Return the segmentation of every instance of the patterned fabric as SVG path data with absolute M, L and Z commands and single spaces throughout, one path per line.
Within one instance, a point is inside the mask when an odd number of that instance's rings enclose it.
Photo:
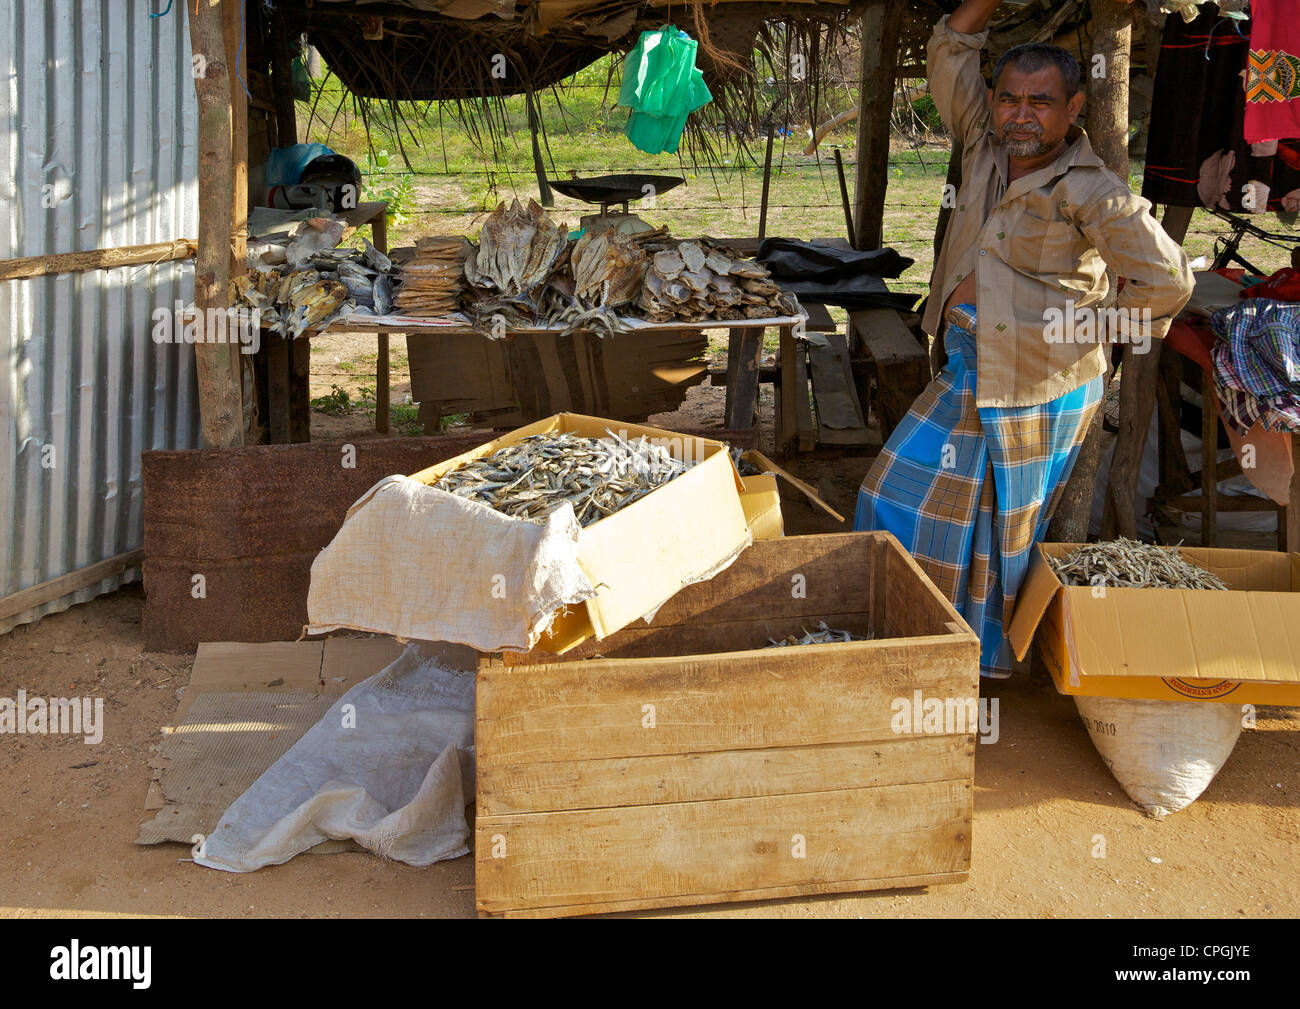
M 975 306 L 963 305 L 950 312 L 945 340 L 949 363 L 920 396 L 889 439 L 861 485 L 854 530 L 886 529 L 895 535 L 981 638 L 981 674 L 1000 678 L 1010 675 L 1012 658 L 1005 630 L 1034 545 L 1041 541 L 1103 391 L 1104 378 L 1098 377 L 1048 404 L 1024 407 L 976 407 L 976 343 L 974 325 L 956 325 L 956 319 L 974 320 Z
M 1300 97 L 1300 58 L 1285 52 L 1260 50 L 1249 50 L 1247 67 L 1246 100 L 1250 102 L 1284 102 Z
M 1224 419 L 1243 435 L 1258 421 L 1268 431 L 1300 431 L 1300 304 L 1261 298 L 1254 298 L 1214 312 L 1210 322 L 1218 339 L 1211 352 L 1214 369 L 1214 381 Z
M 1253 0 L 1251 8 L 1250 47 L 1245 84 L 1244 139 L 1251 144 L 1300 138 L 1300 18 L 1295 0 Z
M 1103 304 L 1111 291 L 1107 269 L 1128 280 L 1115 301 L 1119 309 L 1150 313 L 1150 336 L 1161 339 L 1193 290 L 1193 278 L 1184 253 L 1149 213 L 1150 207 L 1100 161 L 1083 130 L 1072 125 L 1053 161 L 1012 180 L 1008 149 L 989 128 L 989 90 L 979 68 L 988 33 L 968 34 L 949 29 L 946 17 L 938 23 L 927 47 L 930 94 L 945 125 L 962 143 L 962 181 L 931 276 L 930 294 L 921 326 L 937 336 L 948 298 L 963 280 L 973 275 L 980 314 L 977 331 L 980 365 L 976 388 L 977 405 L 985 408 L 1046 404 L 1106 372 L 1107 356 L 1101 342 L 1044 340 L 1048 312 L 1061 312 L 1071 300 L 1078 311 Z

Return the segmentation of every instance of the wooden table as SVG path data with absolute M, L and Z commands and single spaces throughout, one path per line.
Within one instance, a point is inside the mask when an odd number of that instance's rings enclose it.
M 1185 314 L 1174 321 L 1163 343 L 1159 380 L 1155 392 L 1159 415 L 1159 481 L 1149 505 L 1155 510 L 1164 509 L 1180 512 L 1198 512 L 1201 516 L 1201 546 L 1214 547 L 1218 541 L 1217 517 L 1219 512 L 1276 511 L 1278 517 L 1277 550 L 1284 552 L 1300 551 L 1300 434 L 1291 435 L 1291 451 L 1294 467 L 1287 506 L 1279 505 L 1269 499 L 1246 495 L 1220 498 L 1217 489 L 1218 482 L 1243 473 L 1240 460 L 1218 463 L 1218 434 L 1221 420 L 1210 352 L 1214 338 L 1207 322 Z M 1184 361 L 1193 363 L 1199 371 L 1202 402 L 1202 467 L 1199 473 L 1191 473 L 1181 447 L 1180 408 Z M 1199 496 L 1186 493 L 1199 483 L 1202 492 Z

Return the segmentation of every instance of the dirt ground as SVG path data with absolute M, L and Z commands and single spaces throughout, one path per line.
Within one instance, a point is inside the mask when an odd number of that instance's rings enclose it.
M 1059 695 L 1045 675 L 1028 672 L 985 687 L 998 702 L 1000 736 L 995 743 L 977 745 L 972 871 L 968 882 L 932 887 L 658 912 L 668 917 L 1292 917 L 1300 914 L 1300 712 L 1264 708 L 1212 785 L 1192 807 L 1161 822 L 1143 817 L 1101 762 L 1069 698 Z M 193 865 L 184 845 L 136 846 L 150 772 L 148 762 L 189 678 L 192 656 L 142 653 L 141 588 L 132 586 L 0 637 L 0 696 L 102 696 L 106 725 L 102 743 L 87 746 L 79 737 L 0 736 L 0 916 L 155 915 L 214 917 L 472 917 L 474 868 L 470 857 L 417 869 L 361 853 L 301 856 L 281 866 L 237 876 Z M 851 520 L 855 492 L 870 460 L 860 456 L 798 461 L 790 466 Z M 680 411 L 651 423 L 702 426 L 718 423 L 723 389 L 695 388 Z M 787 532 L 832 531 L 837 524 L 805 504 L 787 503 Z M 365 415 L 331 418 L 328 438 L 366 433 Z M 766 389 L 761 407 L 762 441 L 770 447 L 772 402 Z

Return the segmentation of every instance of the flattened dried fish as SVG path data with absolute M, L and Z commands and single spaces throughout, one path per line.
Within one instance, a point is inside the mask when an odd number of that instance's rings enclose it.
M 785 647 L 853 641 L 869 640 L 871 636 L 864 637 L 859 635 L 855 635 L 848 631 L 829 628 L 825 621 L 819 621 L 816 630 L 810 632 L 805 628 L 802 636 L 790 634 L 780 640 L 768 639 L 770 644 L 764 647 Z

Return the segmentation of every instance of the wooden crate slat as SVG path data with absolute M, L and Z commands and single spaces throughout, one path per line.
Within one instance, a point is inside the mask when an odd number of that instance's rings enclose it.
M 810 880 L 854 880 L 869 877 L 958 872 L 968 870 L 972 796 L 969 780 L 842 790 L 832 796 L 822 793 L 479 817 L 476 828 L 478 909 L 486 911 L 746 891 L 803 884 Z M 798 840 L 803 839 L 804 857 L 794 857 Z
M 477 770 L 477 814 L 483 816 L 776 795 L 961 779 L 973 775 L 974 736 L 900 734 L 886 741 L 564 761 L 541 764 L 480 764 Z
M 479 669 L 477 691 L 476 741 L 478 764 L 538 762 L 584 757 L 608 757 L 892 739 L 890 702 L 919 688 L 928 696 L 973 696 L 977 688 L 977 643 L 949 635 L 909 639 L 904 647 L 897 643 L 868 641 L 665 659 L 592 659 L 584 662 Z M 647 705 L 653 705 L 655 728 L 642 727 Z

